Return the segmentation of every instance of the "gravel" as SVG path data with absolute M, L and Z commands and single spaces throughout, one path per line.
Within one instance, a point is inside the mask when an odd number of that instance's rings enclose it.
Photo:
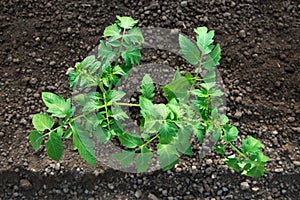
M 295 1 L 260 1 L 256 0 L 234 1 L 213 0 L 197 1 L 140 1 L 126 0 L 121 2 L 113 1 L 60 2 L 52 1 L 15 1 L 2 0 L 1 4 L 0 55 L 1 62 L 0 77 L 0 199 L 148 199 L 152 200 L 165 199 L 298 199 L 300 182 L 299 117 L 299 53 L 297 44 L 299 43 L 299 3 Z M 47 157 L 44 147 L 35 153 L 28 143 L 28 134 L 32 129 L 31 120 L 33 114 L 46 111 L 40 96 L 42 91 L 51 91 L 66 97 L 71 97 L 66 70 L 87 55 L 99 42 L 103 28 L 115 19 L 115 15 L 129 15 L 140 20 L 139 27 L 162 27 L 170 29 L 170 38 L 180 33 L 192 36 L 194 27 L 205 26 L 215 30 L 215 42 L 220 43 L 222 50 L 222 60 L 218 68 L 222 76 L 226 90 L 227 106 L 227 113 L 232 123 L 237 124 L 240 135 L 238 142 L 248 135 L 259 138 L 264 145 L 264 151 L 270 158 L 266 169 L 267 173 L 259 179 L 246 178 L 234 172 L 225 165 L 219 155 L 212 152 L 201 158 L 201 149 L 196 149 L 193 157 L 182 156 L 175 168 L 166 172 L 158 171 L 142 174 L 132 174 L 114 170 L 98 161 L 96 168 L 89 167 L 73 150 L 71 142 L 66 140 L 64 156 L 60 162 L 54 162 Z M 175 66 L 186 72 L 193 70 L 190 66 L 185 68 L 183 60 L 173 52 L 143 49 L 143 63 L 157 62 L 162 66 L 168 65 Z M 157 78 L 168 79 L 166 72 Z

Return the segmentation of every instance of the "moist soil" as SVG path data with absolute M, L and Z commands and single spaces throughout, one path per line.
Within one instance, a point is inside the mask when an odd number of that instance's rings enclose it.
M 300 131 L 299 118 L 300 112 L 299 89 L 300 77 L 299 72 L 300 2 L 295 0 L 284 1 L 274 0 L 245 0 L 233 1 L 229 0 L 145 1 L 126 0 L 122 1 L 92 0 L 85 1 L 1 0 L 0 5 L 0 108 L 0 199 L 176 199 L 298 199 L 300 195 Z M 164 172 L 159 170 L 149 173 L 133 174 L 115 170 L 102 164 L 100 159 L 94 168 L 85 163 L 72 148 L 71 141 L 64 142 L 65 150 L 62 159 L 58 163 L 47 158 L 44 147 L 35 153 L 28 142 L 28 135 L 32 129 L 31 119 L 33 114 L 46 111 L 41 99 L 41 91 L 50 91 L 66 97 L 71 97 L 66 70 L 85 57 L 98 43 L 105 27 L 114 22 L 116 15 L 127 15 L 139 20 L 139 27 L 157 27 L 178 30 L 186 35 L 192 36 L 194 27 L 205 26 L 216 31 L 215 42 L 220 44 L 222 51 L 222 59 L 219 68 L 224 84 L 227 104 L 227 113 L 232 123 L 238 127 L 241 138 L 250 135 L 261 140 L 264 145 L 264 153 L 271 158 L 266 167 L 267 173 L 262 177 L 257 179 L 243 176 L 228 169 L 219 156 L 212 152 L 203 158 L 196 155 L 191 157 L 182 156 L 174 169 Z M 167 61 L 171 65 L 180 64 L 180 59 L 173 55 L 163 51 L 143 51 L 142 63 Z

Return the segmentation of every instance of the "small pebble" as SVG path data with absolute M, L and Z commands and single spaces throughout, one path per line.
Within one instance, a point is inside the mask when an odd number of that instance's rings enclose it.
M 139 198 L 143 195 L 142 194 L 141 190 L 137 190 L 135 193 L 135 197 L 138 198 Z
M 245 30 L 240 30 L 239 33 L 239 37 L 241 38 L 245 38 L 246 37 L 246 33 Z
M 248 182 L 244 181 L 245 182 L 241 182 L 240 185 L 242 190 L 246 190 L 250 189 L 250 186 Z

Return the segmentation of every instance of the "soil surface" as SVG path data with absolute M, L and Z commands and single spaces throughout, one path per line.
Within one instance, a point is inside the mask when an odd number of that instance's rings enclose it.
M 208 0 L 166 1 L 126 0 L 122 1 L 94 0 L 83 1 L 57 0 L 52 1 L 38 0 L 1 0 L 0 5 L 0 163 L 0 199 L 152 199 L 298 199 L 300 195 L 300 86 L 299 62 L 300 54 L 300 3 L 296 0 L 283 1 L 279 0 Z M 34 152 L 28 141 L 28 134 L 33 128 L 31 124 L 32 115 L 46 110 L 41 99 L 41 91 L 51 91 L 66 97 L 71 95 L 66 74 L 66 70 L 85 57 L 98 43 L 105 27 L 114 22 L 116 15 L 127 15 L 140 20 L 139 27 L 158 27 L 179 30 L 184 34 L 192 36 L 194 27 L 205 26 L 216 31 L 215 42 L 220 43 L 222 50 L 222 59 L 219 68 L 225 85 L 228 110 L 227 113 L 233 123 L 239 127 L 241 137 L 251 135 L 261 140 L 265 147 L 264 151 L 270 158 L 265 175 L 258 179 L 242 176 L 228 169 L 217 154 L 212 153 L 201 160 L 198 156 L 180 158 L 179 164 L 173 169 L 166 172 L 160 171 L 141 174 L 131 174 L 111 169 L 98 162 L 94 169 L 84 162 L 72 148 L 71 142 L 66 142 L 64 155 L 60 162 L 54 162 L 47 157 L 44 149 Z M 165 52 L 143 52 L 143 62 L 153 61 L 162 62 L 167 60 L 171 64 L 176 57 Z

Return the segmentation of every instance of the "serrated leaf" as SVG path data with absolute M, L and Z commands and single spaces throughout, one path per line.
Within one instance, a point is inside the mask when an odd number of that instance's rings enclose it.
M 224 125 L 228 123 L 229 120 L 227 116 L 223 114 L 221 114 L 220 118 L 219 122 L 220 120 L 220 125 Z
M 97 140 L 99 143 L 103 143 L 107 142 L 110 138 L 110 136 L 108 132 L 105 130 L 107 129 L 105 129 L 100 126 L 99 126 L 93 131 L 93 135 L 96 136 Z
M 223 156 L 225 155 L 225 148 L 223 144 L 219 144 L 221 145 L 214 146 L 214 149 L 215 151 Z
M 130 148 L 134 148 L 142 145 L 143 143 L 143 142 L 139 136 L 137 135 L 124 132 L 124 133 L 118 136 L 119 139 L 121 143 L 122 144 L 127 147 Z
M 174 77 L 173 81 L 167 85 L 162 87 L 163 90 L 166 95 L 166 97 L 170 102 L 172 98 L 178 99 L 181 101 L 186 101 L 188 96 L 188 88 L 191 86 L 190 83 L 185 77 L 181 76 L 179 71 L 176 71 Z
M 47 114 L 35 114 L 33 117 L 32 122 L 34 126 L 34 128 L 38 130 L 39 131 L 43 131 L 47 129 L 49 130 L 53 127 L 54 123 L 53 119 Z
M 213 108 L 211 112 L 211 119 L 214 120 L 218 119 L 218 108 Z
M 125 73 L 124 70 L 118 65 L 114 67 L 112 73 L 114 75 L 119 75 L 123 76 L 126 75 L 126 71 Z
M 121 31 L 121 30 L 118 26 L 117 24 L 113 24 L 111 25 L 106 27 L 103 34 L 103 37 L 107 37 L 111 36 L 111 37 L 115 36 L 119 36 Z
M 54 160 L 59 161 L 63 153 L 63 146 L 61 137 L 54 133 L 51 133 L 48 140 L 46 142 L 46 149 L 48 156 Z
M 247 170 L 243 171 L 243 173 L 241 174 L 252 177 L 257 178 L 261 177 L 264 173 L 265 169 L 264 165 L 256 165 L 251 168 Z
M 232 126 L 232 127 L 225 128 L 224 126 L 224 138 L 225 142 L 229 143 L 235 141 L 238 135 L 238 129 L 236 127 Z
M 159 131 L 158 135 L 159 141 L 159 143 L 164 144 L 168 144 L 172 141 L 178 130 L 177 126 L 173 123 L 168 121 L 167 122 L 163 124 L 163 125 Z
M 217 142 L 218 142 L 221 136 L 222 131 L 221 131 L 219 127 L 216 127 L 212 129 L 212 132 L 210 136 L 210 139 L 216 143 Z
M 208 29 L 205 27 L 199 27 L 193 31 L 197 32 L 196 33 L 196 36 L 197 44 L 203 55 L 210 53 L 213 48 L 213 46 L 212 44 L 214 40 L 213 41 L 214 34 L 214 30 L 212 30 L 208 32 Z
M 224 159 L 224 162 L 230 167 L 236 171 L 239 172 L 241 171 L 240 164 L 239 166 L 240 161 L 239 159 L 234 156 L 236 155 L 229 155 L 231 156 L 226 156 L 228 157 Z
M 194 133 L 196 136 L 199 143 L 202 144 L 204 140 L 205 132 L 205 128 L 198 123 L 196 127 L 196 129 L 194 129 Z
M 141 30 L 138 28 L 134 28 L 130 30 L 129 29 L 128 34 L 127 34 L 123 36 L 124 41 L 126 44 L 126 46 L 139 45 L 141 45 L 144 41 L 144 40 Z
M 122 121 L 129 118 L 128 116 L 122 109 L 119 105 L 114 104 L 111 108 L 112 113 L 112 117 L 117 121 Z
M 196 45 L 193 44 L 189 39 L 184 36 L 180 34 L 179 35 L 179 39 L 180 51 L 183 55 L 183 56 L 190 64 L 195 65 L 199 63 L 200 61 L 200 52 Z
M 168 110 L 169 108 L 170 113 L 174 114 L 173 115 L 173 118 L 170 119 L 180 120 L 183 117 L 185 113 L 183 109 L 182 109 L 180 105 L 177 101 L 177 100 L 173 98 L 174 99 L 171 99 L 167 105 Z
M 183 127 L 179 129 L 177 133 L 177 137 L 173 140 L 172 144 L 174 144 L 179 152 L 180 152 L 186 155 L 192 156 L 193 154 L 193 152 L 191 148 L 191 142 L 190 144 L 191 135 L 191 131 L 190 129 L 186 127 Z
M 242 142 L 241 150 L 245 153 L 248 154 L 254 154 L 262 150 L 263 144 L 258 140 L 252 137 L 253 136 L 248 136 L 247 140 L 243 139 Z
M 178 153 L 176 149 L 175 145 L 167 144 L 158 144 L 157 146 L 158 150 L 160 166 L 163 170 L 167 170 L 173 168 L 174 166 L 178 161 L 179 154 Z
M 94 144 L 91 138 L 90 137 L 89 131 L 87 131 L 78 123 L 74 123 L 74 121 L 71 125 L 73 134 L 73 141 L 74 149 L 77 149 L 81 157 L 91 165 L 91 166 L 95 166 L 96 162 L 95 152 L 94 148 Z
M 121 151 L 123 152 L 113 154 L 112 157 L 120 162 L 120 163 L 123 167 L 127 167 L 131 164 L 133 163 L 133 159 L 135 155 L 135 152 L 133 151 Z
M 29 135 L 29 141 L 35 151 L 37 151 L 40 147 L 43 140 L 43 136 L 44 138 L 43 134 L 39 133 L 37 130 L 33 130 Z
M 122 52 L 121 57 L 122 55 L 122 57 L 125 61 L 126 65 L 138 65 L 140 62 L 141 56 L 140 49 L 138 48 L 129 48 L 131 49 L 126 49 L 126 51 Z
M 76 64 L 76 69 L 85 69 L 90 65 L 95 62 L 95 58 L 96 59 L 94 55 L 89 55 L 91 56 L 88 56 L 81 62 L 77 65 Z
M 204 82 L 207 83 L 211 83 L 216 82 L 216 74 L 214 70 L 212 70 L 214 69 L 210 70 L 207 72 L 205 74 L 203 78 Z
M 108 63 L 116 56 L 116 52 L 113 49 L 110 43 L 107 42 L 106 45 L 101 39 L 100 44 L 98 48 L 98 57 L 101 62 Z
M 201 83 L 200 86 L 206 90 L 209 91 L 214 87 L 216 86 L 216 82 L 213 82 L 209 83 Z
M 140 91 L 141 91 L 142 95 L 143 96 L 148 99 L 151 100 L 152 100 L 152 99 L 154 95 L 154 86 L 153 81 L 150 76 L 149 74 L 146 74 L 143 78 Z
M 63 118 L 67 116 L 70 117 L 72 116 L 74 112 L 74 108 L 71 107 L 71 104 L 70 99 L 66 101 L 61 96 L 48 92 L 43 92 L 42 94 L 42 98 L 45 104 L 48 108 L 47 112 L 52 113 L 52 116 L 57 116 L 55 117 Z
M 147 171 L 148 168 L 149 170 L 150 164 L 152 161 L 153 153 L 148 149 L 144 147 L 141 149 L 141 153 L 139 153 L 136 159 L 136 164 L 137 172 L 143 172 Z
M 133 18 L 124 16 L 123 17 L 117 16 L 116 15 L 117 19 L 116 23 L 121 27 L 125 29 L 130 29 L 137 24 L 139 20 L 134 20 Z
M 213 89 L 209 91 L 209 95 L 216 97 L 219 97 L 225 94 L 220 90 L 218 89 Z
M 126 93 L 120 90 L 112 90 L 108 92 L 106 100 L 105 100 L 107 104 L 110 104 L 118 101 L 122 99 L 126 94 Z
M 158 130 L 160 130 L 164 123 L 166 119 L 168 112 L 167 114 L 167 109 L 165 105 L 163 104 L 154 104 L 148 99 L 142 96 L 141 95 L 139 99 L 140 105 L 141 111 L 140 111 L 145 120 L 144 123 L 144 129 L 143 131 L 147 133 L 157 133 Z
M 203 65 L 205 69 L 206 69 L 210 71 L 212 71 L 215 66 L 219 65 L 219 62 L 221 58 L 221 49 L 219 43 L 208 56 L 206 60 Z

